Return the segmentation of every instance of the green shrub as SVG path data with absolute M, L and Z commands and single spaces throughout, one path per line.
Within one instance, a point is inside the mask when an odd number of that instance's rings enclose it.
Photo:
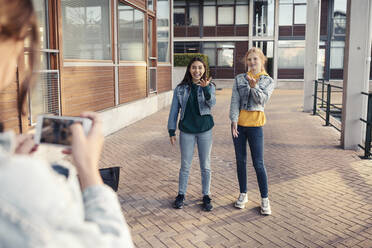
M 204 54 L 198 53 L 175 53 L 174 56 L 174 66 L 187 66 L 191 59 L 195 57 L 199 57 L 205 62 L 207 69 L 206 67 L 207 74 L 207 78 L 209 77 L 210 73 L 209 74 L 209 69 L 208 56 Z

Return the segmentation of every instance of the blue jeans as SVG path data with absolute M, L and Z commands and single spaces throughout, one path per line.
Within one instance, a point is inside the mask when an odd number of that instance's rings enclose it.
M 212 143 L 212 129 L 205 132 L 193 134 L 189 133 L 180 132 L 180 138 L 181 162 L 181 166 L 179 174 L 179 194 L 185 195 L 187 188 L 189 173 L 191 165 L 194 152 L 195 143 L 197 143 L 200 165 L 201 172 L 202 192 L 203 195 L 210 195 L 210 183 L 211 179 L 210 162 L 210 158 Z
M 247 153 L 247 139 L 249 144 L 254 168 L 255 168 L 257 179 L 262 199 L 268 197 L 268 183 L 266 170 L 264 165 L 263 154 L 263 139 L 264 139 L 262 127 L 246 127 L 238 126 L 238 130 L 239 134 L 237 138 L 233 138 L 233 140 L 235 151 L 237 167 L 237 173 L 239 184 L 240 189 L 240 193 L 247 193 L 247 175 L 246 171 Z

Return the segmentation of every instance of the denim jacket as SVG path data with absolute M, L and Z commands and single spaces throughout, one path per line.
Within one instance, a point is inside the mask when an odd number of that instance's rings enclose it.
M 12 154 L 14 147 L 14 133 L 0 133 L 0 234 L 0 247 L 30 247 L 35 248 L 46 247 L 51 248 L 60 247 L 64 248 L 71 247 L 75 248 L 88 247 L 133 247 L 131 237 L 120 207 L 117 196 L 112 189 L 104 185 L 97 185 L 88 187 L 81 193 L 75 170 L 75 175 L 71 170 L 68 177 L 57 174 L 46 161 L 26 156 Z
M 191 90 L 189 85 L 179 85 L 174 89 L 172 102 L 168 120 L 168 130 L 176 130 L 177 122 L 179 111 L 181 108 L 180 120 L 183 120 L 185 110 L 190 93 Z M 202 87 L 198 86 L 198 92 L 197 96 L 200 114 L 203 115 L 207 115 L 211 114 L 211 108 L 215 105 L 216 101 L 215 94 L 215 88 L 214 84 L 210 83 L 210 93 L 211 97 L 208 101 L 205 98 Z
M 259 81 L 254 88 L 251 88 L 248 81 L 246 77 L 246 73 L 243 73 L 236 76 L 235 79 L 232 91 L 232 93 L 229 118 L 233 122 L 237 122 L 239 117 L 240 110 L 257 111 L 264 111 L 264 107 L 271 95 L 273 91 L 275 86 L 274 82 L 272 78 L 264 75 L 260 76 Z

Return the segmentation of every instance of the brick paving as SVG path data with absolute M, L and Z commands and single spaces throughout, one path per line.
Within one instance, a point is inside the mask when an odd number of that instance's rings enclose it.
M 230 88 L 217 92 L 217 104 L 214 110 L 215 127 L 211 162 L 212 170 L 212 182 L 211 187 L 214 210 L 208 213 L 201 211 L 201 184 L 199 164 L 196 151 L 191 169 L 185 207 L 180 210 L 173 209 L 172 204 L 177 193 L 180 162 L 179 146 L 170 146 L 166 127 L 169 107 L 107 137 L 101 162 L 101 167 L 114 166 L 121 166 L 120 184 L 118 193 L 123 211 L 131 230 L 134 242 L 137 247 L 186 247 L 367 247 L 372 247 L 372 162 L 359 159 L 361 152 L 342 150 L 339 145 L 340 134 L 331 127 L 323 127 L 324 121 L 320 118 L 301 111 L 303 98 L 302 91 L 294 90 L 276 90 L 266 109 L 267 123 L 264 128 L 265 142 L 265 159 L 269 180 L 269 195 L 272 205 L 273 215 L 264 217 L 259 214 L 260 199 L 256 178 L 252 164 L 248 162 L 248 189 L 249 201 L 243 211 L 232 207 L 239 193 L 236 172 L 234 151 L 229 126 L 228 112 L 231 93 Z

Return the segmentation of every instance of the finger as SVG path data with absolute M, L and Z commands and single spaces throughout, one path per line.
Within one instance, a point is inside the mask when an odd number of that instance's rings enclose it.
M 89 132 L 88 136 L 95 135 L 101 135 L 102 131 L 102 128 L 103 124 L 101 119 L 98 114 L 99 113 L 93 112 L 84 112 L 79 116 L 83 117 L 88 118 L 92 120 L 92 126 Z
M 80 123 L 74 123 L 74 124 L 70 126 L 70 127 L 72 134 L 72 144 L 77 144 L 86 139 L 82 126 Z
M 33 148 L 31 149 L 30 153 L 32 153 L 36 152 L 39 146 L 40 145 L 35 144 Z
M 16 149 L 16 153 L 29 154 L 32 150 L 35 145 L 34 141 L 29 137 L 28 139 L 24 140 L 22 144 Z
M 62 152 L 63 154 L 67 154 L 68 155 L 72 154 L 72 149 L 70 148 L 65 148 L 67 149 L 63 149 Z

